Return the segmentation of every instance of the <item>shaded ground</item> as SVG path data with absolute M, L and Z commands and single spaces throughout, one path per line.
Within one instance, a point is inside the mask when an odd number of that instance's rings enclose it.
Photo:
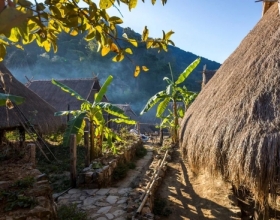
M 194 177 L 183 162 L 181 158 L 179 149 L 176 149 L 172 157 L 172 161 L 168 165 L 167 171 L 164 180 L 158 190 L 158 195 L 156 195 L 157 201 L 156 209 L 161 214 L 160 219 L 174 219 L 178 220 L 185 219 L 195 220 L 208 219 L 217 219 L 221 220 L 226 219 L 240 219 L 240 210 L 234 203 L 230 186 L 225 184 L 222 180 L 217 179 L 213 181 L 205 174 Z M 165 202 L 167 204 L 163 207 Z

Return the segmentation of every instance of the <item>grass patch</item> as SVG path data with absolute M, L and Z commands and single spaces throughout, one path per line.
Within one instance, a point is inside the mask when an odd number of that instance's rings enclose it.
M 72 204 L 70 205 L 63 205 L 59 207 L 57 212 L 58 216 L 58 220 L 87 220 L 87 214 L 79 210 L 76 204 Z

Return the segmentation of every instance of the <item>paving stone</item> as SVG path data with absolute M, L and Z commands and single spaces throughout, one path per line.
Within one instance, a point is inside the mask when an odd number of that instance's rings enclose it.
M 97 202 L 101 199 L 103 198 L 99 196 L 95 196 L 97 197 L 87 197 L 84 201 L 83 199 L 83 203 L 85 206 L 90 205 L 91 205 Z
M 105 217 L 100 217 L 95 220 L 109 220 Z
M 114 195 L 118 193 L 118 188 L 110 188 L 109 194 L 112 195 Z
M 92 213 L 94 214 L 90 214 L 88 215 L 89 219 L 93 219 L 92 218 L 94 219 L 99 216 L 100 216 L 100 214 Z
M 117 200 L 117 204 L 122 204 L 127 202 L 127 198 L 123 198 L 118 201 Z
M 115 217 L 117 217 L 125 213 L 127 213 L 123 210 L 120 209 L 115 211 L 112 213 Z
M 118 193 L 122 195 L 130 192 L 131 190 L 131 188 L 122 188 L 120 189 L 119 189 Z
M 80 198 L 80 200 L 84 200 L 88 197 L 84 196 L 80 196 L 79 200 Z
M 116 219 L 113 220 L 126 220 L 126 218 L 124 217 L 120 217 Z
M 108 214 L 105 214 L 106 216 L 109 220 L 114 219 L 114 215 L 110 213 L 106 213 Z
M 119 197 L 117 196 L 108 196 L 106 199 L 107 202 L 111 204 L 115 204 Z
M 89 195 L 95 195 L 95 193 L 99 190 L 97 189 L 86 189 L 82 191 L 85 192 Z
M 110 188 L 103 188 L 101 189 L 96 192 L 96 195 L 105 195 L 109 192 Z
M 103 207 L 98 210 L 97 213 L 101 214 L 105 214 L 113 207 L 111 206 L 106 206 L 108 207 Z
M 68 194 L 72 194 L 81 193 L 81 190 L 79 189 L 70 189 L 68 192 Z
M 81 209 L 86 211 L 89 210 L 95 209 L 98 207 L 94 205 L 83 206 L 85 205 L 81 206 Z
M 110 206 L 110 204 L 106 202 L 96 202 L 95 205 L 99 207 Z
M 69 198 L 74 199 L 78 199 L 81 195 L 81 193 L 74 193 L 76 194 L 71 194 L 71 197 Z

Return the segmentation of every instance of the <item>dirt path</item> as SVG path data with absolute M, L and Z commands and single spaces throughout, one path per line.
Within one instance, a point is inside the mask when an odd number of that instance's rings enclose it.
M 217 178 L 214 183 L 206 174 L 194 177 L 188 170 L 181 158 L 179 149 L 176 149 L 172 156 L 172 161 L 168 165 L 166 175 L 159 189 L 156 197 L 158 202 L 157 204 L 167 203 L 164 209 L 159 211 L 161 214 L 160 219 L 172 219 L 176 220 L 187 219 L 193 220 L 210 219 L 217 219 L 221 220 L 234 219 L 240 219 L 239 214 L 240 210 L 235 205 L 232 199 L 232 194 L 230 190 L 230 187 Z M 166 217 L 162 216 L 162 214 L 167 214 L 173 212 Z

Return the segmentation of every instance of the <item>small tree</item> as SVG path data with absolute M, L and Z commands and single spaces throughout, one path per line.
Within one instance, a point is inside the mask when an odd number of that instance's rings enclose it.
M 168 118 L 168 123 L 163 118 L 163 122 L 165 126 L 169 123 L 171 130 L 172 140 L 174 144 L 178 144 L 178 131 L 179 125 L 178 121 L 179 115 L 183 114 L 186 109 L 191 102 L 196 96 L 196 93 L 187 90 L 186 86 L 181 87 L 178 85 L 185 81 L 192 71 L 196 68 L 200 61 L 200 58 L 198 58 L 192 63 L 181 73 L 176 81 L 174 81 L 172 71 L 170 66 L 171 78 L 165 77 L 163 78 L 168 84 L 165 90 L 161 91 L 157 93 L 149 99 L 146 105 L 142 111 L 141 110 L 141 115 L 150 110 L 155 104 L 159 103 L 157 109 L 156 113 L 156 117 L 162 118 L 162 117 L 170 102 L 172 103 L 173 107 L 171 117 L 173 122 L 170 121 L 170 116 L 166 118 Z M 178 107 L 178 102 L 184 102 L 184 109 Z
M 65 115 L 72 114 L 73 118 L 68 122 L 66 130 L 64 134 L 63 143 L 64 146 L 68 146 L 70 141 L 71 134 L 77 134 L 77 144 L 81 141 L 86 123 L 88 120 L 90 127 L 90 137 L 91 141 L 90 160 L 100 157 L 102 154 L 102 144 L 105 136 L 108 146 L 112 148 L 114 152 L 116 149 L 113 142 L 113 139 L 120 140 L 120 137 L 107 127 L 107 123 L 103 116 L 103 112 L 107 112 L 107 113 L 115 116 L 116 118 L 109 120 L 118 123 L 134 124 L 137 123 L 133 120 L 131 120 L 125 115 L 123 110 L 111 104 L 106 102 L 102 102 L 102 99 L 106 92 L 109 85 L 113 81 L 113 76 L 109 76 L 101 88 L 99 92 L 95 94 L 94 100 L 93 104 L 83 98 L 76 92 L 70 88 L 63 84 L 56 81 L 57 80 L 52 80 L 52 83 L 60 87 L 64 91 L 69 93 L 73 96 L 82 101 L 81 108 L 80 110 L 62 111 L 55 113 L 56 116 L 60 116 Z

